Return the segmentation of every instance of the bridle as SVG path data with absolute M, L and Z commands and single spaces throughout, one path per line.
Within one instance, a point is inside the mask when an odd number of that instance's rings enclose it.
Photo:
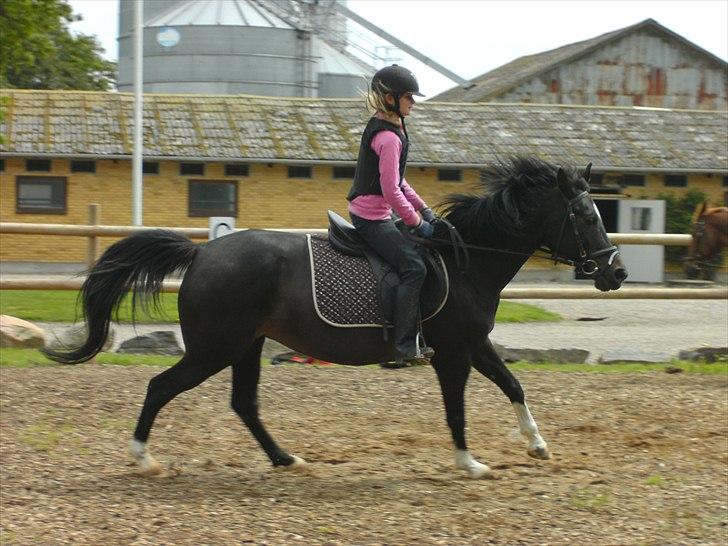
M 693 238 L 694 242 L 693 247 L 696 249 L 696 256 L 689 255 L 683 259 L 686 262 L 693 263 L 698 268 L 712 265 L 710 256 L 703 256 L 703 254 L 700 250 L 700 244 L 705 234 L 706 228 L 706 221 L 704 216 L 694 222 Z
M 586 277 L 591 277 L 595 275 L 599 272 L 599 267 L 595 259 L 606 254 L 611 254 L 608 261 L 610 267 L 614 260 L 619 254 L 619 249 L 614 245 L 609 246 L 595 251 L 587 252 L 584 240 L 577 225 L 576 216 L 574 212 L 574 204 L 589 198 L 588 191 L 583 191 L 570 200 L 562 193 L 566 207 L 566 214 L 560 228 L 559 237 L 551 258 L 555 263 L 567 263 L 583 273 Z M 562 259 L 557 255 L 563 238 L 567 220 L 570 222 L 576 243 L 578 252 L 578 257 L 576 261 Z
M 522 252 L 472 244 L 464 242 L 454 226 L 444 218 L 439 218 L 438 222 L 446 226 L 448 238 L 444 239 L 439 238 L 423 239 L 416 237 L 411 237 L 426 246 L 430 243 L 442 243 L 452 246 L 454 250 L 456 265 L 461 272 L 466 271 L 469 265 L 469 255 L 468 250 L 476 250 L 531 257 L 548 258 L 556 263 L 560 263 L 574 267 L 588 277 L 592 277 L 601 271 L 595 259 L 606 254 L 611 254 L 608 261 L 609 267 L 620 253 L 618 248 L 613 245 L 594 251 L 589 252 L 577 224 L 576 214 L 574 212 L 574 205 L 589 197 L 588 191 L 583 191 L 571 200 L 562 194 L 566 208 L 566 212 L 560 228 L 558 239 L 553 251 L 545 247 L 537 249 L 541 254 Z M 578 258 L 573 260 L 559 256 L 559 250 L 568 220 L 573 231 L 578 251 Z

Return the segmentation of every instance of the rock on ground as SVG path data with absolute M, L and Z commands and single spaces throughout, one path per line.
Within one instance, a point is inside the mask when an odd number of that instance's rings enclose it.
M 33 323 L 14 317 L 7 315 L 0 315 L 0 347 L 5 348 L 41 348 L 44 346 L 45 334 L 44 330 Z

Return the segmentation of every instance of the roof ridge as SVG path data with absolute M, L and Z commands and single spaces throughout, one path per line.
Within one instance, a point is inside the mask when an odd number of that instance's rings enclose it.
M 544 51 L 519 57 L 503 65 L 499 66 L 472 79 L 476 85 L 485 83 L 502 73 L 506 73 L 501 84 L 486 90 L 480 96 L 474 95 L 472 88 L 468 93 L 472 100 L 479 101 L 491 96 L 501 94 L 515 87 L 526 80 L 553 69 L 557 65 L 572 61 L 586 55 L 595 49 L 636 30 L 647 27 L 652 27 L 681 41 L 721 62 L 725 62 L 662 25 L 652 18 L 648 18 L 631 25 L 607 32 L 588 39 L 575 42 Z M 461 86 L 455 86 L 433 97 L 435 99 L 461 95 Z M 518 66 L 529 64 L 525 69 L 513 74 L 508 74 L 508 70 Z M 551 59 L 545 63 L 535 62 L 543 58 Z

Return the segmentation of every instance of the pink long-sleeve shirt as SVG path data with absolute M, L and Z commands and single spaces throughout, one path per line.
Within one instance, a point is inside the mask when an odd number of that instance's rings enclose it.
M 369 220 L 389 220 L 392 209 L 402 218 L 406 225 L 417 226 L 421 220 L 417 211 L 427 207 L 425 203 L 404 178 L 400 187 L 399 182 L 399 163 L 402 146 L 400 139 L 396 134 L 388 130 L 384 130 L 377 133 L 372 140 L 371 148 L 379 156 L 379 170 L 382 195 L 373 194 L 361 195 L 352 200 L 349 205 L 349 211 L 357 216 Z

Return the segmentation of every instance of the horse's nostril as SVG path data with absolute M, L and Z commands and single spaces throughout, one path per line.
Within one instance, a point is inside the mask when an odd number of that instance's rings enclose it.
M 624 281 L 627 277 L 628 276 L 627 271 L 623 268 L 619 268 L 614 271 L 614 279 L 620 282 Z

